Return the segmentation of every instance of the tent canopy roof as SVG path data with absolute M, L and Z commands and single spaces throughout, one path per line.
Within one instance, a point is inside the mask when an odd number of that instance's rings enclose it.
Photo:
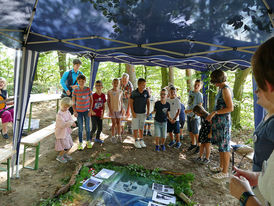
M 9 47 L 20 48 L 24 42 L 27 49 L 38 51 L 60 50 L 66 52 L 87 53 L 97 61 L 108 61 L 166 67 L 173 66 L 180 68 L 190 68 L 201 70 L 223 67 L 225 69 L 245 68 L 250 66 L 250 59 L 257 46 L 271 35 L 271 21 L 269 17 L 272 9 L 274 12 L 274 1 L 267 0 L 265 5 L 263 1 L 251 0 L 225 0 L 221 3 L 217 0 L 134 0 L 80 0 L 1 0 L 0 17 L 0 40 Z

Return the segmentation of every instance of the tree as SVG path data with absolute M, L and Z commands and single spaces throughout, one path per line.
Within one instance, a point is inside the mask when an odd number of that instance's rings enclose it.
M 233 90 L 234 100 L 234 110 L 231 115 L 232 119 L 232 123 L 235 128 L 241 128 L 240 114 L 241 112 L 241 105 L 243 97 L 243 90 L 246 80 L 247 77 L 251 70 L 251 68 L 247 68 L 249 69 L 242 70 L 238 69 L 235 74 L 235 81 Z
M 59 51 L 57 51 L 58 56 L 58 60 L 59 70 L 60 76 L 61 78 L 66 70 L 66 65 L 67 67 L 66 62 L 66 53 L 63 53 Z
M 134 65 L 128 64 L 126 64 L 126 73 L 130 74 L 129 75 L 129 79 L 133 85 L 134 88 L 137 88 L 137 83 L 135 69 Z
M 170 82 L 173 86 L 174 84 L 174 68 L 173 67 L 169 67 L 169 84 Z
M 186 76 L 187 88 L 188 93 L 191 89 L 192 85 L 192 79 L 191 78 L 192 74 L 191 69 L 186 69 L 185 72 Z
M 161 70 L 162 82 L 161 88 L 163 88 L 167 86 L 168 86 L 168 73 L 167 68 L 163 68 L 162 66 Z

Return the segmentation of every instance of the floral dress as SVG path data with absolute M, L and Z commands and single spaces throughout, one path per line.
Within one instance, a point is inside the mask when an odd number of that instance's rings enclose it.
M 219 152 L 229 152 L 230 150 L 231 129 L 231 117 L 230 113 L 225 113 L 227 114 L 216 114 L 212 119 L 212 144 L 217 144 L 219 148 Z M 229 86 L 225 85 L 224 88 L 220 89 L 217 94 L 215 98 L 215 104 L 214 111 L 220 110 L 224 108 L 226 108 L 226 104 L 223 98 L 222 91 L 225 88 L 229 88 L 231 92 L 231 90 Z

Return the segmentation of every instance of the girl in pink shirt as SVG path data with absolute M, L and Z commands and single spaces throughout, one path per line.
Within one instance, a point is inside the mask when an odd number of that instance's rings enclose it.
M 55 150 L 59 152 L 59 154 L 56 159 L 58 161 L 62 163 L 66 163 L 68 160 L 72 160 L 72 157 L 67 154 L 73 145 L 71 134 L 72 133 L 71 126 L 76 126 L 76 125 L 72 117 L 70 112 L 67 110 L 71 107 L 72 103 L 71 98 L 67 97 L 64 97 L 61 101 L 61 108 L 56 117 L 56 124 L 55 133 L 56 137 Z

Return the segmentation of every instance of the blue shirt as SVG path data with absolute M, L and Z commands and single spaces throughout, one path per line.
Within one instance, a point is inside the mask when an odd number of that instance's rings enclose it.
M 253 170 L 254 172 L 258 172 L 262 170 L 262 163 L 269 158 L 274 149 L 274 116 L 273 116 L 264 121 L 262 121 L 257 127 L 253 135 L 254 141 L 254 149 L 253 166 Z
M 130 98 L 133 99 L 133 108 L 134 112 L 138 114 L 142 114 L 146 112 L 146 109 L 147 101 L 149 98 L 150 97 L 148 92 L 149 91 L 145 90 L 141 93 L 139 92 L 138 87 L 136 90 L 132 91 Z
M 179 120 L 180 122 L 184 122 L 185 120 L 185 107 L 183 103 L 179 103 L 181 104 L 181 110 L 179 116 Z
M 166 122 L 167 120 L 167 112 L 170 111 L 170 104 L 167 102 L 164 104 L 161 103 L 161 101 L 157 101 L 155 104 L 154 109 L 155 112 L 156 110 L 155 119 L 158 122 Z
M 201 103 L 203 103 L 203 97 L 201 92 L 197 92 L 191 91 L 189 93 L 188 99 L 188 103 L 187 110 L 191 110 L 197 105 Z M 195 115 L 192 111 L 191 113 L 186 114 L 190 117 L 196 116 L 194 117 L 197 119 L 199 119 L 199 116 Z
M 66 81 L 68 77 L 70 70 L 68 71 L 66 71 L 63 75 L 60 81 L 60 83 L 64 90 L 67 91 L 68 89 L 66 85 Z M 74 71 L 74 69 L 72 69 L 72 76 L 73 82 L 76 82 L 75 86 L 76 85 L 78 85 L 77 81 L 76 80 L 79 74 L 83 74 L 82 72 L 78 70 L 76 74 Z

